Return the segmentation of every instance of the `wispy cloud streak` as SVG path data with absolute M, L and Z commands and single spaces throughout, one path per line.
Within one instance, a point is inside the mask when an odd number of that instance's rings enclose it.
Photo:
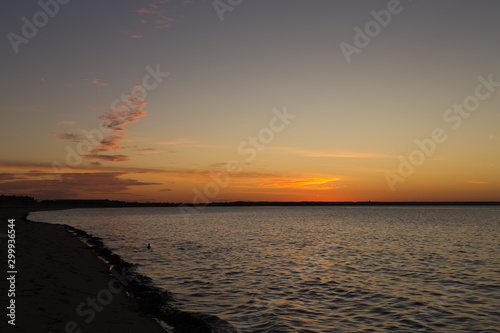
M 150 15 L 154 16 L 152 20 L 141 20 L 141 23 L 145 24 L 151 22 L 155 28 L 168 28 L 172 26 L 172 22 L 175 22 L 175 19 L 171 17 L 166 15 L 166 11 L 163 7 L 169 0 L 161 0 L 154 3 L 150 3 L 147 7 L 143 7 L 135 11 L 140 14 Z
M 139 119 L 145 116 L 146 112 L 143 110 L 146 104 L 141 94 L 136 92 L 141 90 L 142 86 L 135 86 L 125 94 L 123 98 L 105 112 L 99 119 L 103 121 L 103 128 L 107 129 L 110 133 L 105 137 L 86 154 L 80 156 L 85 159 L 106 162 L 119 162 L 128 161 L 130 157 L 123 154 L 116 155 L 106 154 L 107 152 L 123 150 L 123 147 L 118 143 L 126 137 L 125 125 L 139 121 Z M 51 134 L 57 139 L 69 141 L 75 143 L 79 143 L 86 142 L 86 138 L 79 134 L 71 133 L 54 133 Z
M 475 184 L 489 184 L 488 182 L 478 181 L 465 181 L 466 183 Z
M 301 149 L 290 147 L 269 147 L 268 150 L 279 151 L 283 152 L 302 156 L 313 157 L 321 157 L 344 158 L 397 158 L 397 156 L 393 155 L 378 153 L 357 152 L 335 151 L 325 151 L 313 150 Z
M 283 181 L 267 183 L 260 184 L 261 186 L 272 187 L 297 187 L 311 185 L 324 185 L 329 183 L 332 182 L 340 180 L 340 178 L 314 178 L 312 179 L 297 180 L 291 181 Z
M 61 133 L 53 132 L 52 134 L 56 139 L 68 141 L 76 143 L 80 143 L 84 138 L 83 136 L 79 134 L 69 133 Z
M 99 78 L 94 77 L 93 79 L 84 79 L 84 81 L 89 81 L 86 83 L 90 85 L 103 86 L 109 86 L 109 84 L 107 83 L 101 82 Z
M 0 174 L 0 190 L 4 193 L 32 193 L 43 199 L 51 199 L 77 197 L 93 193 L 116 194 L 124 194 L 128 192 L 131 186 L 163 185 L 161 183 L 143 182 L 133 179 L 121 178 L 127 174 L 123 172 L 91 172 L 87 173 L 67 173 L 65 176 L 65 182 L 60 182 L 55 178 L 53 173 L 34 173 L 12 174 Z

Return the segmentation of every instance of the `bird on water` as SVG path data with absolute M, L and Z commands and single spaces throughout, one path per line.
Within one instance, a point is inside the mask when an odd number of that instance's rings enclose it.
M 151 248 L 150 243 L 148 243 L 147 248 L 148 249 L 150 249 Z

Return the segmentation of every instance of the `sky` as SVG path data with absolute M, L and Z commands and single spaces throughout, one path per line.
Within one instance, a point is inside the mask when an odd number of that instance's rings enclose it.
M 0 195 L 30 195 L 38 199 L 106 199 L 146 202 L 309 201 L 500 201 L 500 46 L 498 42 L 500 2 L 491 0 L 396 1 L 268 0 L 144 0 L 130 1 L 22 0 L 2 5 L 0 26 L 3 36 L 0 54 L 2 62 L 1 95 Z

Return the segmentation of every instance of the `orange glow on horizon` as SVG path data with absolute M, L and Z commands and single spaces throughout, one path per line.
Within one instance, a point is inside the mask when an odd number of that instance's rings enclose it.
M 261 186 L 274 187 L 297 187 L 309 185 L 321 185 L 328 184 L 328 183 L 340 180 L 340 178 L 316 178 L 312 179 L 302 180 L 292 181 L 274 182 L 268 183 L 264 183 L 260 184 Z

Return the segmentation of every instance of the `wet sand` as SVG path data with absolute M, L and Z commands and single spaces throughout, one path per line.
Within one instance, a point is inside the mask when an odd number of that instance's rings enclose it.
M 22 218 L 30 209 L 4 209 L 0 213 L 2 220 L 2 233 L 6 233 L 7 219 L 16 218 L 15 226 L 16 242 L 16 255 L 15 328 L 6 322 L 7 313 L 2 314 L 3 325 L 7 325 L 7 332 L 88 332 L 166 332 L 155 320 L 130 310 L 133 305 L 124 292 L 110 293 L 103 291 L 109 288 L 109 283 L 113 278 L 108 267 L 103 261 L 98 259 L 92 250 L 62 226 L 28 222 Z M 6 238 L 2 238 L 2 272 L 7 272 L 6 261 Z M 101 305 L 96 297 L 100 291 L 101 299 L 110 304 Z M 4 294 L 2 295 L 2 310 L 7 312 Z M 96 299 L 96 307 L 87 305 L 89 300 Z M 119 283 L 114 283 L 112 291 L 119 291 Z M 77 308 L 81 303 L 80 315 L 77 312 Z M 111 299 L 104 299 L 111 293 Z M 5 278 L 3 290 L 7 285 Z
M 62 226 L 26 221 L 24 217 L 28 211 L 47 210 L 38 208 L 0 208 L 0 216 L 2 221 L 0 233 L 5 234 L 0 238 L 1 254 L 0 268 L 3 276 L 1 287 L 0 307 L 3 309 L 2 332 L 149 332 L 235 332 L 229 325 L 220 330 L 214 329 L 212 325 L 203 323 L 211 320 L 213 325 L 220 324 L 217 317 L 202 317 L 172 309 L 154 316 L 169 324 L 167 328 L 162 327 L 156 319 L 146 311 L 140 311 L 142 306 L 123 291 L 130 277 L 120 267 L 115 267 L 113 275 L 109 265 L 97 257 L 95 251 L 76 237 L 74 233 Z M 6 322 L 12 319 L 7 316 L 9 301 L 6 296 L 10 285 L 5 277 L 8 270 L 7 263 L 7 221 L 12 218 L 16 219 L 15 226 L 16 244 L 15 319 L 15 327 Z

